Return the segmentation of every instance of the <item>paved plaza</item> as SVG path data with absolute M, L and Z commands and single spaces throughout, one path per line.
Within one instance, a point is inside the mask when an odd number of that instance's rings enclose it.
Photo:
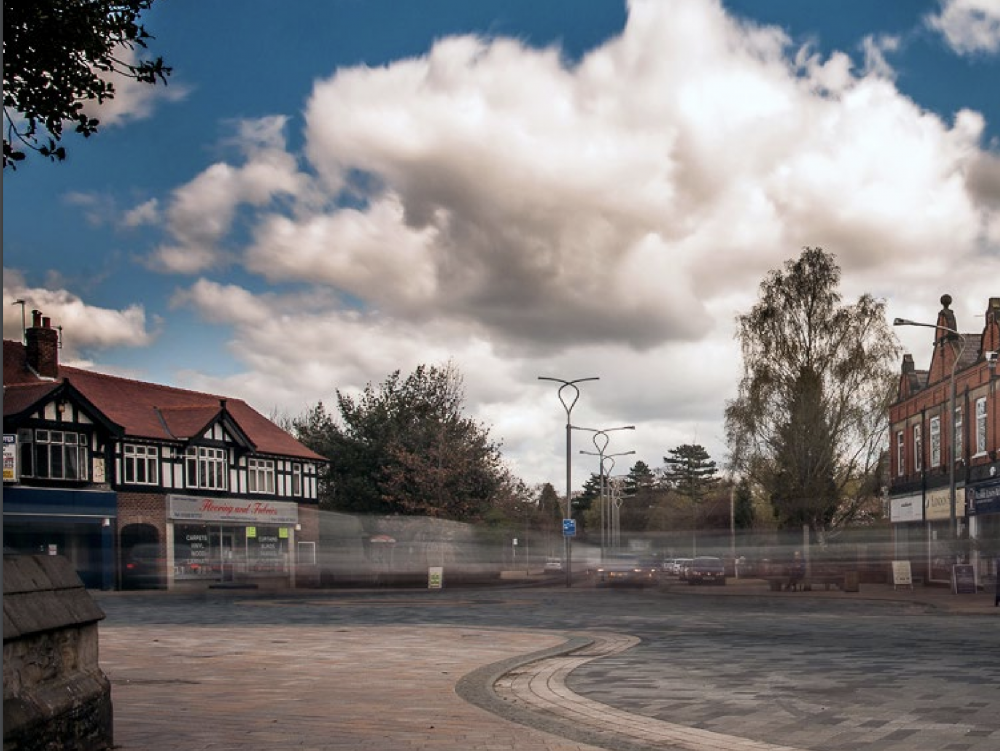
M 121 749 L 463 749 L 476 750 L 683 749 L 694 751 L 923 751 L 993 751 L 1000 746 L 1000 701 L 996 692 L 998 611 L 986 595 L 956 596 L 944 591 L 899 592 L 874 584 L 861 593 L 770 593 L 745 585 L 719 590 L 664 588 L 640 592 L 558 587 L 490 590 L 251 593 L 101 593 L 96 597 L 109 616 L 101 625 L 101 665 L 112 681 L 116 746 Z

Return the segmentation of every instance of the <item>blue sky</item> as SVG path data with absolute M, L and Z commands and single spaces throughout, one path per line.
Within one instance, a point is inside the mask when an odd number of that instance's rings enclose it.
M 91 140 L 68 139 L 69 160 L 56 166 L 32 159 L 4 177 L 4 337 L 20 338 L 19 298 L 64 326 L 64 361 L 145 379 L 244 397 L 264 413 L 292 414 L 421 363 L 454 362 L 464 375 L 468 409 L 501 439 L 515 472 L 530 482 L 562 482 L 564 412 L 538 376 L 602 378 L 586 387 L 573 422 L 595 428 L 638 425 L 608 450 L 631 451 L 654 468 L 679 443 L 701 443 L 723 461 L 722 410 L 740 375 L 732 322 L 753 304 L 760 280 L 806 245 L 820 245 L 838 256 L 847 299 L 867 291 L 887 300 L 890 315 L 932 321 L 942 292 L 951 293 L 961 327 L 978 333 L 988 298 L 1000 292 L 1000 0 L 904 2 L 763 0 L 496 1 L 159 2 L 144 18 L 152 48 L 175 69 L 167 88 L 123 87 Z M 898 330 L 919 364 L 929 358 L 928 332 Z M 581 481 L 597 467 L 581 456 L 573 474 Z

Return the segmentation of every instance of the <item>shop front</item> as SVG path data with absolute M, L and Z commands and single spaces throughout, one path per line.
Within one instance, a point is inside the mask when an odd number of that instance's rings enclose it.
M 952 568 L 956 561 L 956 548 L 951 531 L 951 495 L 950 488 L 940 488 L 932 491 L 927 491 L 925 497 L 925 517 L 927 524 L 928 564 L 928 576 L 930 581 L 938 583 L 950 583 L 952 574 Z M 956 491 L 955 512 L 957 530 L 961 538 L 961 531 L 965 523 L 965 504 L 961 502 L 965 494 L 964 487 L 957 487 Z
M 59 489 L 5 486 L 3 490 L 3 543 L 5 552 L 60 555 L 69 559 L 86 587 L 96 589 L 114 589 L 115 579 L 113 526 L 116 516 L 116 494 L 112 492 L 74 489 Z
M 922 493 L 906 495 L 890 498 L 890 519 L 893 531 L 894 549 L 894 559 L 900 561 L 910 561 L 913 573 L 922 578 L 926 576 L 926 547 L 924 525 L 924 502 Z
M 974 540 L 974 558 L 979 584 L 988 589 L 996 587 L 998 559 L 1000 561 L 1000 479 L 992 479 L 988 481 L 969 485 L 966 489 L 966 509 L 969 517 L 970 535 Z
M 215 499 L 173 494 L 167 496 L 167 562 L 168 588 L 231 585 L 295 586 L 295 536 L 299 521 L 297 504 L 289 502 L 261 501 L 242 498 Z

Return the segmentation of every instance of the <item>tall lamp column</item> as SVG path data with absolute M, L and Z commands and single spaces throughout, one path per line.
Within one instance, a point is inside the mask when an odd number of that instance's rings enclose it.
M 572 492 L 571 467 L 572 454 L 571 450 L 572 434 L 571 413 L 580 396 L 580 391 L 576 384 L 587 381 L 597 381 L 600 377 L 590 377 L 577 379 L 569 381 L 563 379 L 540 376 L 539 380 L 552 381 L 561 384 L 558 391 L 558 397 L 566 413 L 566 482 L 565 519 L 572 519 L 572 508 L 571 504 Z M 571 587 L 572 581 L 572 549 L 570 536 L 564 533 L 564 553 L 566 580 L 566 587 Z

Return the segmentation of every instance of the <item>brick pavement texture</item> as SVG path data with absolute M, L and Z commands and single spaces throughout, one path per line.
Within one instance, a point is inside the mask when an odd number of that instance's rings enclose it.
M 455 683 L 464 675 L 484 665 L 562 644 L 565 636 L 542 632 L 523 633 L 469 628 L 409 627 L 358 628 L 202 626 L 155 631 L 152 627 L 103 625 L 101 629 L 101 665 L 112 681 L 116 747 L 125 751 L 250 751 L 258 749 L 324 749 L 518 751 L 592 751 L 595 747 L 563 739 L 498 717 L 463 700 L 455 692 Z

